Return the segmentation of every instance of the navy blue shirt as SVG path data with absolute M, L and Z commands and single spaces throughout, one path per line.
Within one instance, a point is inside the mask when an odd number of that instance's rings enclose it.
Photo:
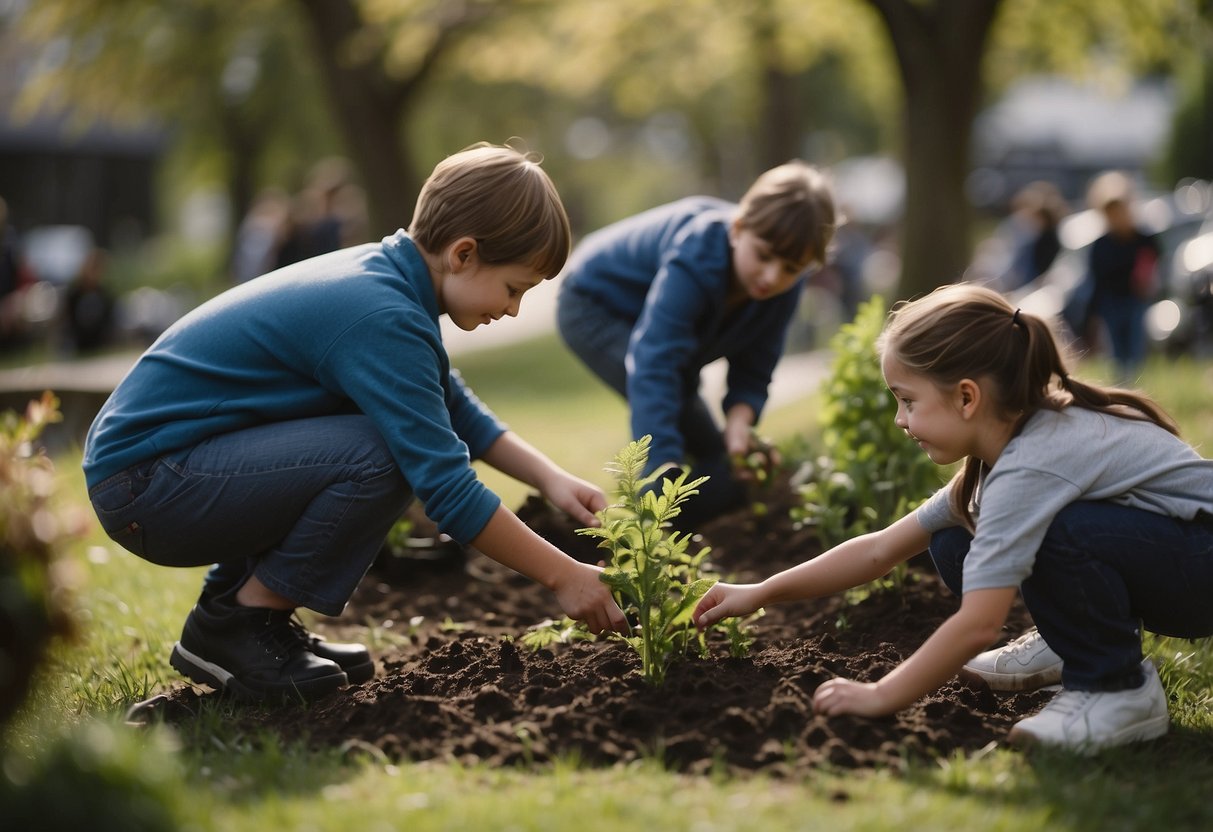
M 1136 287 L 1134 273 L 1141 265 L 1139 258 L 1145 256 L 1149 259 L 1147 265 L 1155 266 L 1159 252 L 1158 242 L 1153 236 L 1134 230 L 1131 235 L 1123 237 L 1110 233 L 1103 235 L 1092 244 L 1089 257 L 1089 268 L 1093 279 L 1096 300 L 1105 297 L 1142 297 L 1147 286 Z
M 634 215 L 587 236 L 572 253 L 564 278 L 567 287 L 596 300 L 611 314 L 634 323 L 626 360 L 627 388 L 633 437 L 652 435 L 649 466 L 684 459 L 684 441 L 677 428 L 684 401 L 698 393 L 701 367 L 722 357 L 728 360 L 727 390 L 722 405 L 725 411 L 739 403 L 749 404 L 758 416 L 765 406 L 770 378 L 783 350 L 787 326 L 796 311 L 804 284 L 803 278 L 788 292 L 760 301 L 750 300 L 726 310 L 726 302 L 734 277 L 729 230 L 738 206 L 714 197 L 690 197 Z
M 484 453 L 506 429 L 454 374 L 441 340 L 437 300 L 427 266 L 407 233 L 401 231 L 382 240 L 309 259 L 240 285 L 201 305 L 173 325 L 144 353 L 103 406 L 86 437 L 83 465 L 89 487 L 135 464 L 197 444 L 211 436 L 275 422 L 343 413 L 363 413 L 373 421 L 430 518 L 455 539 L 465 542 L 477 536 L 501 502 L 477 478 L 469 460 Z

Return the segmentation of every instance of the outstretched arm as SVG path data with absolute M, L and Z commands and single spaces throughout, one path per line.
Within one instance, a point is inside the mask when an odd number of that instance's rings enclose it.
M 694 623 L 702 629 L 729 617 L 746 615 L 765 605 L 824 596 L 866 583 L 887 574 L 894 566 L 925 550 L 929 543 L 929 537 L 912 512 L 883 530 L 853 538 L 810 560 L 772 576 L 761 583 L 741 585 L 718 583 L 701 599 L 693 614 Z
M 565 613 L 570 617 L 585 622 L 592 633 L 607 631 L 627 632 L 627 622 L 607 586 L 599 580 L 600 568 L 579 563 L 536 534 L 504 506 L 499 506 L 482 531 L 470 542 L 479 550 L 491 558 L 541 584 L 553 592 Z
M 912 656 L 879 681 L 872 683 L 864 683 L 838 678 L 823 683 L 814 694 L 813 703 L 815 711 L 824 715 L 853 714 L 864 716 L 883 716 L 901 710 L 955 676 L 966 662 L 998 638 L 1018 588 L 981 589 L 965 593 L 960 610 L 945 621 Z
M 515 433 L 508 431 L 500 435 L 483 455 L 482 459 L 501 472 L 538 489 L 543 496 L 578 522 L 588 526 L 598 526 L 599 522 L 594 513 L 606 507 L 607 501 L 601 489 L 588 482 L 570 474 Z

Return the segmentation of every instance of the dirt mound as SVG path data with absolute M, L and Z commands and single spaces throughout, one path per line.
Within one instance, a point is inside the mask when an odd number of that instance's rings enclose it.
M 580 642 L 531 652 L 518 641 L 526 628 L 559 611 L 546 591 L 473 551 L 461 556 L 417 560 L 391 553 L 382 556 L 341 619 L 325 619 L 316 628 L 333 638 L 367 636 L 366 626 L 391 646 L 380 651 L 380 676 L 302 708 L 240 710 L 238 719 L 250 729 L 267 730 L 317 746 L 374 747 L 394 759 L 437 759 L 498 764 L 540 764 L 568 754 L 598 765 L 656 756 L 679 770 L 698 772 L 719 768 L 786 773 L 816 767 L 898 767 L 908 760 L 971 751 L 1003 738 L 1015 720 L 1038 709 L 1050 694 L 997 694 L 952 683 L 892 718 L 825 718 L 812 713 L 813 689 L 833 675 L 874 681 L 910 655 L 958 605 L 923 558 L 913 562 L 903 591 L 877 593 L 852 606 L 839 597 L 772 608 L 754 624 L 755 643 L 745 658 L 730 658 L 722 636 L 709 638 L 710 656 L 692 656 L 670 669 L 665 685 L 654 690 L 641 679 L 638 658 L 621 642 Z M 716 520 L 701 531 L 717 570 L 738 580 L 754 580 L 811 556 L 817 549 L 806 531 L 793 529 L 786 516 L 792 493 L 784 487 L 766 494 L 766 513 L 746 511 Z M 583 560 L 595 560 L 598 554 L 567 520 L 534 499 L 518 510 L 530 527 Z M 187 688 L 170 693 L 178 719 L 188 718 L 195 693 Z M 1008 634 L 1014 635 L 1029 622 L 1018 607 Z

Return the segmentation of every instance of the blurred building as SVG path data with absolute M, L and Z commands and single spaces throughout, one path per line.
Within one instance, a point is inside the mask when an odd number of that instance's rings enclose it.
M 0 196 L 7 200 L 10 220 L 19 233 L 40 226 L 80 225 L 90 230 L 97 244 L 110 249 L 148 236 L 155 227 L 154 182 L 156 167 L 166 145 L 163 130 L 148 126 L 132 127 L 98 121 L 82 123 L 69 112 L 45 108 L 31 118 L 17 117 L 13 107 L 18 94 L 36 65 L 39 54 L 14 37 L 11 27 L 0 25 L 0 128 Z
M 969 194 L 974 206 L 1003 213 L 1018 190 L 1035 180 L 1053 182 L 1068 201 L 1080 202 L 1091 179 L 1103 170 L 1117 169 L 1146 180 L 1146 171 L 1164 150 L 1176 104 L 1174 86 L 1167 80 L 1137 80 L 1119 86 L 1087 83 L 1059 77 L 1033 77 L 1020 82 L 980 115 L 974 128 L 973 151 L 974 169 L 969 181 Z

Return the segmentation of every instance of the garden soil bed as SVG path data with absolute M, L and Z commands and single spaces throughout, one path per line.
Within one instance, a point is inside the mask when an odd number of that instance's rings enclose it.
M 317 620 L 314 629 L 333 639 L 370 640 L 378 659 L 378 677 L 303 707 L 236 709 L 235 718 L 252 732 L 268 730 L 316 747 L 339 747 L 399 760 L 448 760 L 495 765 L 541 764 L 570 755 L 595 766 L 655 757 L 674 769 L 691 772 L 719 770 L 788 774 L 819 767 L 849 768 L 902 767 L 908 760 L 944 757 L 1003 741 L 1012 723 L 1039 708 L 1051 693 L 996 694 L 954 681 L 894 717 L 871 719 L 815 716 L 811 696 L 820 682 L 838 675 L 864 680 L 878 679 L 911 654 L 959 604 L 922 557 L 912 562 L 904 591 L 873 594 L 856 605 L 837 597 L 771 607 L 753 625 L 754 642 L 746 658 L 730 658 L 723 636 L 714 633 L 708 658 L 691 657 L 671 668 L 664 686 L 654 689 L 641 680 L 638 658 L 619 641 L 577 642 L 530 652 L 520 641 L 527 628 L 560 612 L 549 593 L 472 550 L 462 559 L 425 562 L 384 551 L 341 618 Z M 815 554 L 819 548 L 807 530 L 795 530 L 786 515 L 791 491 L 780 485 L 766 496 L 768 510 L 762 516 L 748 510 L 714 520 L 701 531 L 715 570 L 735 580 L 754 581 Z M 591 540 L 573 534 L 574 525 L 532 497 L 518 512 L 532 528 L 581 559 L 597 559 Z M 199 691 L 182 686 L 169 692 L 165 718 L 178 722 L 195 713 Z M 1008 638 L 1030 625 L 1025 612 L 1017 606 L 1008 625 Z

